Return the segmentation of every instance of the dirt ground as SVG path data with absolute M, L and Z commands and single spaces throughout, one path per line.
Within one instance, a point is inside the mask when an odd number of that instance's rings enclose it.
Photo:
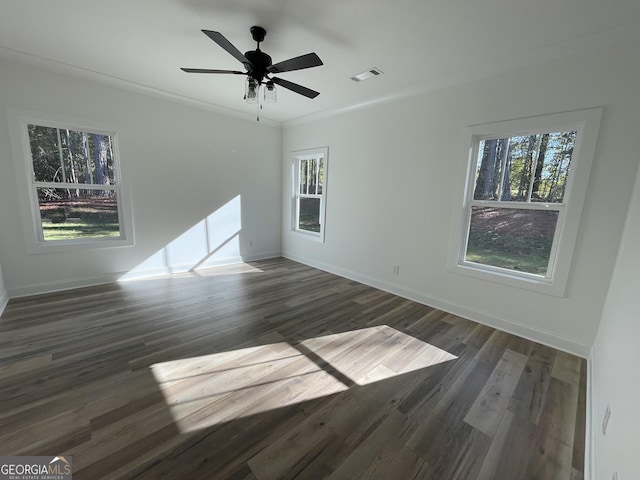
M 548 211 L 517 209 L 507 209 L 488 207 L 473 207 L 472 226 L 474 231 L 489 231 L 501 234 L 520 237 L 553 239 L 558 213 L 557 211 Z

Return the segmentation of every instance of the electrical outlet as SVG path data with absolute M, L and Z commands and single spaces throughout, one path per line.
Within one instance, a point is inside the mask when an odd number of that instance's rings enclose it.
M 607 430 L 609 421 L 611 416 L 611 406 L 607 404 L 604 415 L 603 419 L 602 428 L 603 435 L 606 435 Z
M 392 269 L 392 273 L 395 275 L 399 275 L 399 269 L 400 269 L 399 265 L 394 265 Z

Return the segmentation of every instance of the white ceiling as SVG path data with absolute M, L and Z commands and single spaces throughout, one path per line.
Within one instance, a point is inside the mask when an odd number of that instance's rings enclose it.
M 323 59 L 324 66 L 277 75 L 321 92 L 317 99 L 309 99 L 283 89 L 278 90 L 278 103 L 266 105 L 260 116 L 281 122 L 315 114 L 348 108 L 385 98 L 477 78 L 626 39 L 640 37 L 640 0 L 243 0 L 63 0 L 0 0 L 0 55 L 77 74 L 175 96 L 254 116 L 256 107 L 243 102 L 244 77 L 231 75 L 203 75 L 183 73 L 179 67 L 242 69 L 242 65 L 202 33 L 201 29 L 220 31 L 242 52 L 256 48 L 248 29 L 253 25 L 261 25 L 268 31 L 261 48 L 277 62 L 314 51 Z M 386 74 L 358 84 L 349 79 L 352 75 L 376 66 Z

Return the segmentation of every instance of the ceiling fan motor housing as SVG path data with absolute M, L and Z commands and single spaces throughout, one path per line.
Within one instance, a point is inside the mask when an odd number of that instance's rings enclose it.
M 249 73 L 251 77 L 256 79 L 258 82 L 262 82 L 267 73 L 267 68 L 272 65 L 272 61 L 271 57 L 267 54 L 259 50 L 255 50 L 253 51 L 248 51 L 244 54 L 247 59 L 252 64 L 249 66 L 247 66 Z

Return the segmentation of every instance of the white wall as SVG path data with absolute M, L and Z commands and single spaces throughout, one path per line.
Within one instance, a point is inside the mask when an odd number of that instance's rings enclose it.
M 595 336 L 617 251 L 638 160 L 640 60 L 637 44 L 629 43 L 428 93 L 389 102 L 328 118 L 285 126 L 283 145 L 283 218 L 290 218 L 290 151 L 328 145 L 330 166 L 327 193 L 326 244 L 311 242 L 294 235 L 286 223 L 283 228 L 283 251 L 284 255 L 498 327 L 587 357 Z M 446 270 L 455 198 L 462 185 L 467 156 L 464 126 L 599 106 L 605 107 L 587 197 L 565 298 L 559 298 L 460 275 Z M 393 72 L 370 81 L 393 81 Z M 400 276 L 392 276 L 392 265 L 400 265 Z
M 189 268 L 204 260 L 213 263 L 280 254 L 281 194 L 281 127 L 224 115 L 152 96 L 70 76 L 63 75 L 0 59 L 0 254 L 6 286 L 10 296 L 14 296 L 113 280 L 142 264 L 150 272 Z M 7 113 L 11 108 L 41 112 L 113 126 L 117 130 L 123 171 L 131 191 L 136 246 L 83 250 L 65 253 L 27 254 L 21 221 L 29 221 L 17 206 L 18 190 L 10 145 Z M 223 242 L 239 228 L 240 232 L 209 258 L 205 259 L 219 244 L 206 246 L 206 239 Z M 219 223 L 231 218 L 232 225 Z
M 595 467 L 595 479 L 611 479 L 614 471 L 618 471 L 620 480 L 637 478 L 640 465 L 638 454 L 640 450 L 640 417 L 637 412 L 640 405 L 640 384 L 637 371 L 640 361 L 639 339 L 640 335 L 640 174 L 639 170 L 616 264 L 591 358 L 592 372 L 591 388 L 592 392 L 593 431 Z M 602 431 L 602 423 L 607 404 L 611 405 L 611 415 L 606 435 Z

